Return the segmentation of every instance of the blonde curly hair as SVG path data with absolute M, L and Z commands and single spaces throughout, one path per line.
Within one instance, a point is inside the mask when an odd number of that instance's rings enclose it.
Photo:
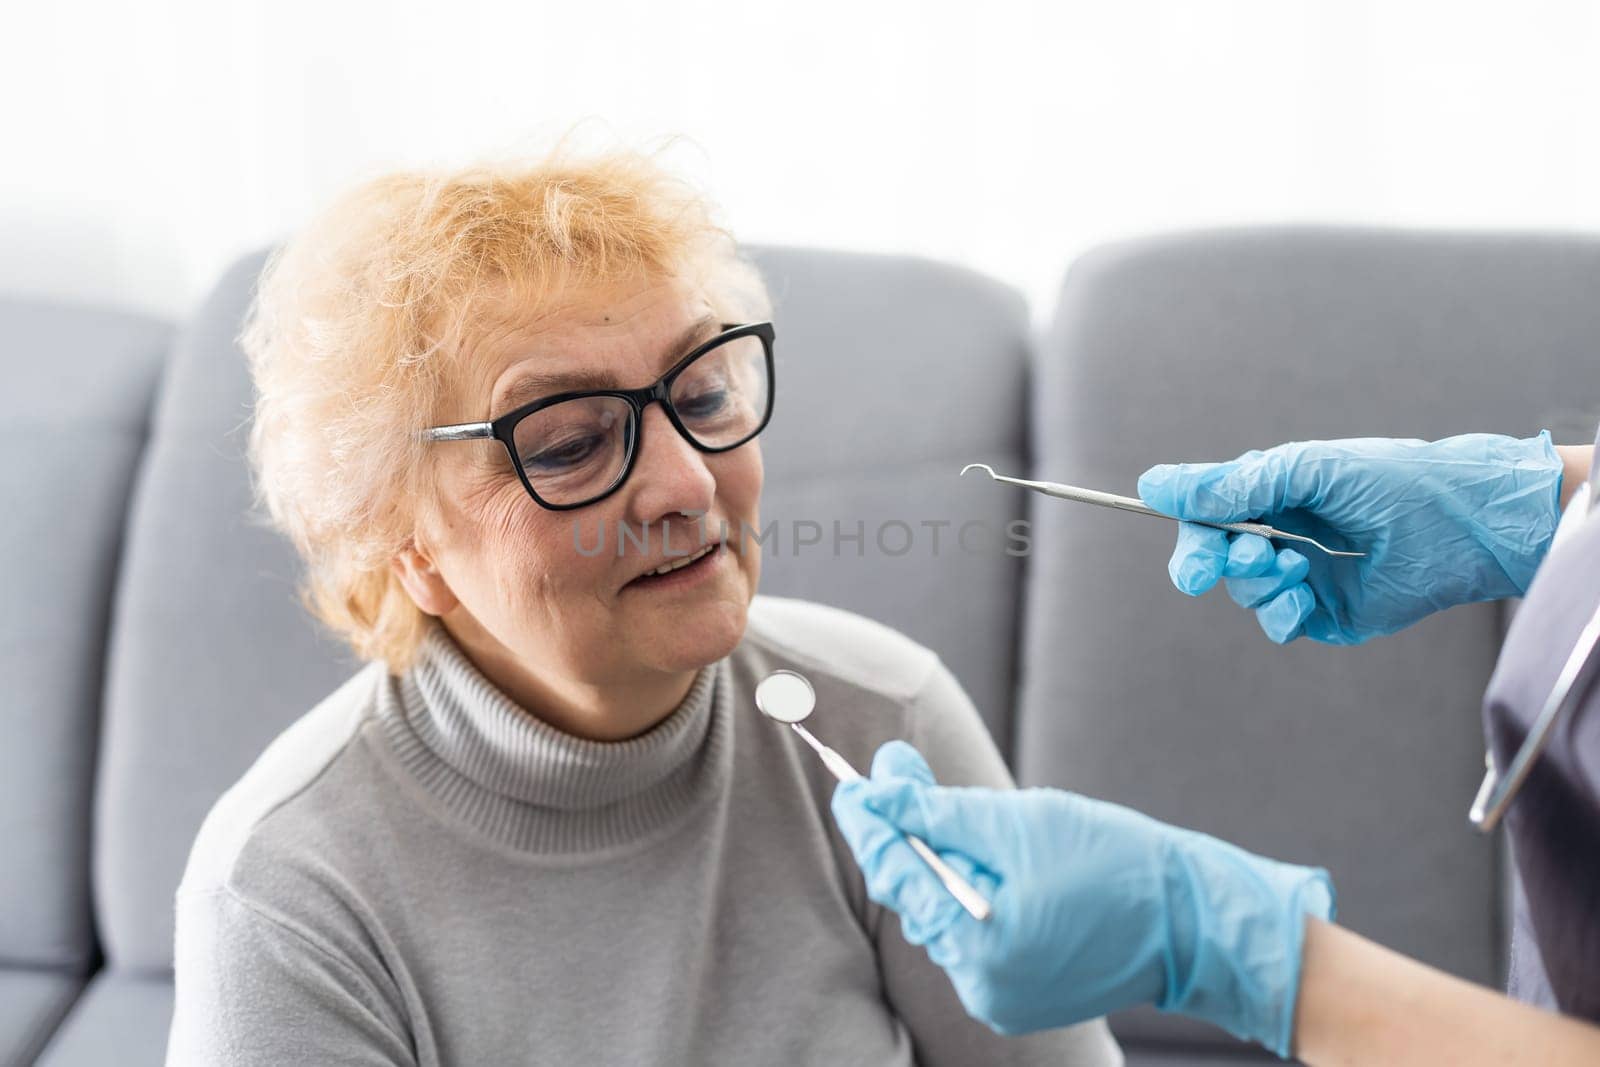
M 270 257 L 241 337 L 258 393 L 249 443 L 257 497 L 276 527 L 287 535 L 307 565 L 302 592 L 307 608 L 365 659 L 381 659 L 396 673 L 410 664 L 428 623 L 393 574 L 389 561 L 411 542 L 420 495 L 430 491 L 427 445 L 413 431 L 437 422 L 457 369 L 451 358 L 511 290 L 536 314 L 540 298 L 631 278 L 682 278 L 699 287 L 727 321 L 768 317 L 771 305 L 758 275 L 700 195 L 643 153 L 618 151 L 576 158 L 559 151 L 542 160 L 502 162 L 443 172 L 405 171 L 367 182 L 345 194 Z

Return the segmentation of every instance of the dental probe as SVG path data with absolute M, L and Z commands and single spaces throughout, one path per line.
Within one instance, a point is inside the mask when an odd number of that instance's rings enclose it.
M 1022 479 L 998 475 L 986 463 L 970 463 L 962 469 L 961 476 L 974 469 L 985 471 L 995 481 L 1021 486 L 1049 496 L 1178 521 L 1190 521 L 1196 524 L 1238 533 L 1254 534 L 1262 537 L 1309 544 L 1332 558 L 1364 558 L 1366 553 L 1333 549 L 1308 536 L 1283 531 L 1262 523 L 1248 522 L 1223 523 L 1200 520 L 1185 520 L 1154 510 L 1138 499 L 1057 483 Z

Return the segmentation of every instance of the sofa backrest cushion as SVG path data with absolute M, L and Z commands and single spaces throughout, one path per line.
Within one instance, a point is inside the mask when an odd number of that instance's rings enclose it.
M 1010 743 L 1022 558 L 1006 524 L 1024 516 L 1021 492 L 958 471 L 969 461 L 984 461 L 1003 472 L 1023 469 L 1029 329 L 1025 302 L 1015 290 L 968 270 L 919 259 L 791 249 L 757 249 L 754 254 L 777 304 L 777 400 L 772 422 L 762 439 L 766 473 L 762 525 L 777 521 L 778 549 L 763 559 L 762 590 L 806 598 L 857 611 L 897 628 L 937 651 L 968 691 L 1004 752 Z M 821 543 L 801 546 L 797 541 L 814 535 Z
M 183 331 L 172 354 L 131 515 L 112 640 L 96 809 L 95 896 L 107 960 L 121 968 L 156 970 L 171 967 L 174 893 L 199 823 L 219 795 L 239 777 L 269 741 L 358 666 L 314 627 L 297 600 L 298 563 L 290 546 L 253 512 L 245 452 L 252 393 L 245 363 L 235 341 L 264 257 L 257 255 L 231 268 Z
M 171 326 L 151 318 L 92 308 L 8 298 L 0 301 L 0 495 L 0 554 L 7 562 L 10 605 L 0 622 L 0 675 L 6 687 L 0 710 L 0 840 L 6 844 L 0 887 L 0 964 L 84 969 L 95 955 L 89 888 L 91 798 L 106 637 L 125 514 L 146 437 L 152 399 L 171 337 Z

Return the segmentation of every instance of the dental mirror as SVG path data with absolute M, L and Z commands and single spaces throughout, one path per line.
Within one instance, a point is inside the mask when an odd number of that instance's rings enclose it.
M 778 668 L 757 684 L 755 695 L 756 707 L 768 718 L 788 726 L 812 748 L 835 777 L 842 782 L 863 777 L 841 754 L 821 742 L 801 724 L 813 712 L 816 702 L 814 689 L 806 678 L 795 671 Z M 916 835 L 906 834 L 905 838 L 915 852 L 934 872 L 949 893 L 973 918 L 981 922 L 987 920 L 991 913 L 991 905 L 978 891 Z
M 815 694 L 810 684 L 802 675 L 789 670 L 781 669 L 773 672 L 758 684 L 755 694 L 756 706 L 766 716 L 779 722 L 792 725 L 802 722 L 811 714 L 815 705 Z

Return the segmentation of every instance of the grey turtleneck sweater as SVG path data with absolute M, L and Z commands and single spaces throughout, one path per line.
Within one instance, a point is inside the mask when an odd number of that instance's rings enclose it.
M 756 682 L 778 666 L 801 670 L 818 691 L 812 730 L 864 770 L 879 743 L 898 736 L 920 746 L 943 781 L 1008 786 L 1007 774 L 969 700 L 933 653 L 868 620 L 814 604 L 758 597 L 736 652 L 701 671 L 682 705 L 647 734 L 618 744 L 583 741 L 544 725 L 496 690 L 437 626 L 413 669 L 396 678 L 374 663 L 280 736 L 214 808 L 197 838 L 177 897 L 176 1002 L 167 1062 L 186 1065 L 833 1064 L 1116 1064 L 1121 1057 L 1101 1022 L 1015 1040 L 999 1037 L 965 1016 L 944 974 L 901 937 L 897 919 L 871 903 L 828 812 L 834 781 L 796 735 L 761 718 L 750 699 Z

